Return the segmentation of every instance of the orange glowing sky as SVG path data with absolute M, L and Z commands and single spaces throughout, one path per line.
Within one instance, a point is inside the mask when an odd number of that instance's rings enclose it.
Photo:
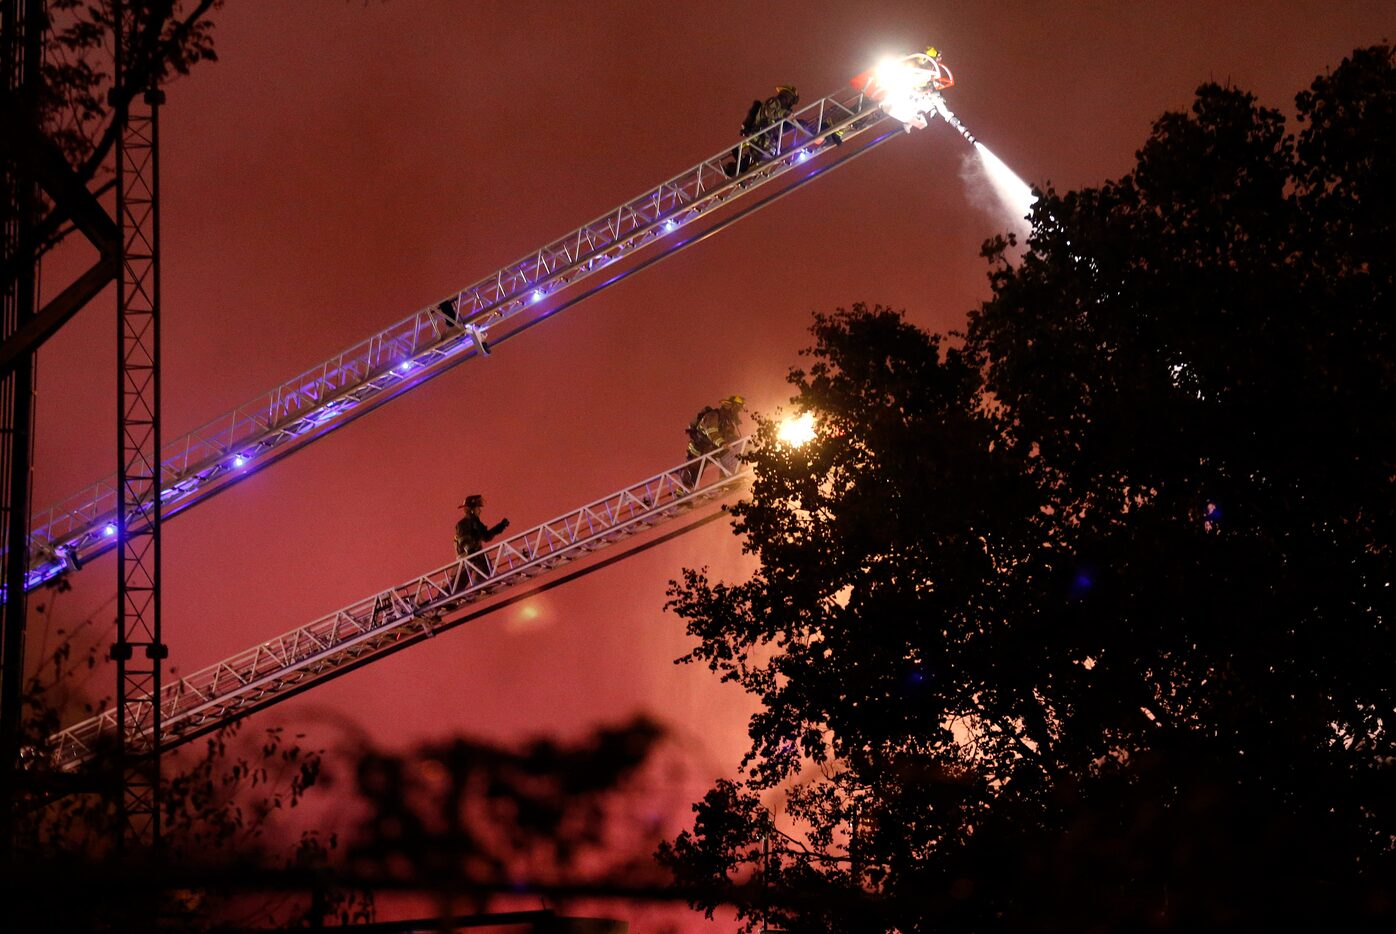
M 218 61 L 171 85 L 162 118 L 164 427 L 171 439 L 733 143 L 748 101 L 791 81 L 810 99 L 838 87 L 886 53 L 939 45 L 959 80 L 947 99 L 971 130 L 1028 181 L 1069 189 L 1123 174 L 1161 111 L 1186 106 L 1200 81 L 1229 81 L 1290 112 L 1294 93 L 1356 46 L 1396 37 L 1394 7 L 1385 2 L 1159 3 L 1046 2 L 626 3 L 238 1 L 216 14 Z M 455 507 L 467 492 L 487 495 L 487 522 L 507 515 L 520 530 L 678 462 L 684 426 L 697 407 L 735 391 L 766 414 L 789 397 L 783 379 L 805 341 L 810 312 L 867 300 L 905 308 L 917 324 L 950 330 L 988 293 L 978 245 L 1007 222 L 968 199 L 960 173 L 970 148 L 947 126 L 936 124 L 887 145 L 723 233 L 559 315 L 482 360 L 470 361 L 171 522 L 164 537 L 164 629 L 176 669 L 192 671 L 450 559 Z M 690 799 L 733 768 L 745 747 L 747 699 L 703 669 L 670 664 L 689 647 L 678 620 L 662 612 L 666 581 L 687 564 L 735 578 L 751 566 L 724 523 L 718 523 L 354 673 L 257 716 L 252 725 L 294 724 L 331 743 L 345 721 L 392 747 L 464 732 L 506 741 L 545 731 L 568 735 L 645 710 L 671 724 L 693 767 Z M 113 299 L 88 307 L 40 353 L 36 501 L 42 507 L 115 469 Z M 29 634 L 31 661 L 115 593 L 115 561 L 108 555 L 87 567 Z M 44 265 L 45 292 L 52 295 L 86 258 L 78 248 Z M 94 694 L 111 693 L 115 679 L 103 666 L 86 683 Z

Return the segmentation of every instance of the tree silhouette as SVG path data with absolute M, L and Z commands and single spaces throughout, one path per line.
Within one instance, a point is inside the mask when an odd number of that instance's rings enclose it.
M 324 778 L 324 751 L 306 747 L 303 736 L 275 726 L 246 736 L 237 722 L 208 737 L 197 749 L 166 762 L 159 800 L 164 831 L 158 848 L 121 846 L 126 820 L 118 808 L 122 778 L 114 743 L 98 744 L 90 757 L 72 769 L 55 769 L 49 739 L 59 727 L 59 713 L 51 702 L 67 700 L 80 675 L 97 665 L 96 648 L 74 660 L 70 642 L 64 641 L 25 685 L 20 764 L 12 806 L 13 837 L 0 892 L 7 905 L 6 919 L 16 926 L 57 930 L 136 930 L 155 923 L 182 930 L 216 930 L 230 926 L 230 919 L 254 920 L 259 926 L 322 923 L 326 918 L 363 919 L 372 915 L 372 895 L 349 885 L 318 885 L 340 844 L 334 834 L 305 829 L 294 842 L 286 842 L 276 816 L 297 808 Z M 312 881 L 270 897 L 251 883 L 267 873 L 295 871 Z
M 1283 117 L 1239 89 L 1204 84 L 1188 112 L 1163 115 L 1125 178 L 1081 191 L 1041 193 L 1025 255 L 1013 260 L 1002 238 L 986 244 L 992 294 L 956 341 L 925 333 L 881 306 L 815 316 L 809 369 L 792 371 L 796 408 L 815 413 L 819 437 L 804 448 L 781 447 L 771 421 L 760 423 L 751 498 L 733 508 L 738 532 L 761 563 L 751 580 L 729 585 L 688 570 L 669 596 L 697 643 L 690 656 L 761 698 L 742 781 L 719 783 L 696 808 L 695 826 L 659 852 L 705 909 L 724 885 L 757 884 L 769 894 L 741 909 L 748 930 L 1191 930 L 1302 923 L 1333 930 L 1392 921 L 1393 814 L 1393 528 L 1396 506 L 1396 380 L 1391 207 L 1396 201 L 1396 61 L 1389 46 L 1361 49 L 1296 99 L 1301 132 L 1288 135 Z
M 128 105 L 146 92 L 188 73 L 198 62 L 215 60 L 210 14 L 223 0 L 129 0 L 119 5 L 110 0 L 47 0 L 35 14 L 36 23 L 22 13 L 34 5 L 7 2 L 2 39 L 4 67 L 10 69 L 29 55 L 37 68 L 13 88 L 0 88 L 0 223 L 6 228 L 0 250 L 0 294 L 25 294 L 37 262 L 78 230 L 103 257 L 76 291 L 49 302 L 38 314 L 48 328 L 57 327 L 97 294 L 114 273 L 119 231 L 100 200 L 116 185 L 113 157 Z M 116 35 L 124 37 L 120 74 L 115 61 Z M 32 335 L 16 345 L 33 349 Z M 26 53 L 31 37 L 38 39 Z
M 56 686 L 36 676 L 28 683 L 23 792 L 17 796 L 15 851 L 0 884 L 12 923 L 47 930 L 147 930 L 151 925 L 195 932 L 350 925 L 372 920 L 378 892 L 411 892 L 437 903 L 442 921 L 466 907 L 483 913 L 498 896 L 548 896 L 553 907 L 519 915 L 540 926 L 570 924 L 555 911 L 565 900 L 663 898 L 664 874 L 648 856 L 656 838 L 652 801 L 635 814 L 635 787 L 649 769 L 677 766 L 654 755 L 666 736 L 662 727 L 644 717 L 597 729 L 569 743 L 544 736 L 515 749 L 459 737 L 393 753 L 357 741 L 331 755 L 306 746 L 304 736 L 277 726 L 243 734 L 241 720 L 213 734 L 191 755 L 170 758 L 159 795 L 164 831 L 159 848 L 121 850 L 120 776 L 110 748 L 100 748 L 75 771 L 56 772 L 46 751 L 58 717 L 44 702 Z M 343 827 L 303 829 L 295 840 L 281 818 L 316 792 L 332 794 Z M 59 648 L 54 683 L 70 682 L 73 672 L 66 648 Z

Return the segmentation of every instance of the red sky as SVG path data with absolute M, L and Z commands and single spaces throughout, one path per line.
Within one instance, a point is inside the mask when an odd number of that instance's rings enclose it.
M 1123 174 L 1161 111 L 1186 106 L 1200 81 L 1230 81 L 1289 113 L 1294 93 L 1356 46 L 1396 37 L 1396 8 L 1387 2 L 965 3 L 487 3 L 240 0 L 217 14 L 218 61 L 171 85 L 162 119 L 164 432 L 172 439 L 733 143 L 748 101 L 792 81 L 812 100 L 889 53 L 937 44 L 959 80 L 947 100 L 974 133 L 1028 180 L 1069 189 Z M 469 492 L 487 495 L 486 516 L 525 528 L 671 465 L 683 451 L 682 427 L 699 406 L 736 390 L 764 413 L 788 399 L 783 377 L 806 342 L 809 313 L 863 301 L 894 305 L 930 329 L 953 329 L 988 292 L 978 248 L 1005 220 L 970 203 L 959 174 L 969 148 L 945 125 L 936 124 L 883 147 L 721 234 L 557 316 L 483 360 L 472 360 L 171 522 L 164 536 L 164 628 L 174 666 L 189 672 L 450 559 L 455 506 Z M 734 767 L 744 747 L 747 700 L 704 670 L 670 664 L 689 646 L 678 620 L 661 612 L 666 581 L 687 564 L 736 578 L 749 566 L 722 522 L 537 598 L 532 623 L 515 608 L 388 659 L 259 715 L 251 725 L 296 724 L 332 742 L 342 718 L 386 745 L 405 746 L 463 731 L 507 741 L 545 731 L 567 735 L 644 710 L 670 723 L 694 766 L 692 797 Z M 40 353 L 36 501 L 42 507 L 115 469 L 113 299 L 88 307 Z M 110 555 L 91 564 L 30 633 L 30 659 L 55 645 L 54 627 L 110 618 L 116 564 Z M 83 258 L 77 251 L 44 266 L 50 294 Z M 109 695 L 114 676 L 99 668 L 88 688 Z

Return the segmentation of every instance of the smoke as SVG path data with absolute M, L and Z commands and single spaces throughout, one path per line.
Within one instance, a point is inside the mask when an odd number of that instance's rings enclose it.
M 985 146 L 980 142 L 974 141 L 974 154 L 963 157 L 960 173 L 971 202 L 1017 235 L 1019 244 L 1025 244 L 1031 227 L 1027 218 L 1036 199 L 1029 186 Z

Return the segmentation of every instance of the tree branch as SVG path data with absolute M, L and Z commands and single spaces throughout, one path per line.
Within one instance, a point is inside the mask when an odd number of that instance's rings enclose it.
M 123 81 L 120 75 L 115 76 L 112 94 L 113 117 L 93 151 L 78 170 L 78 175 L 86 181 L 92 178 L 114 145 L 121 122 L 115 115 L 124 111 L 137 94 L 148 89 L 156 73 L 158 64 L 165 61 L 180 47 L 200 18 L 215 6 L 218 0 L 201 0 L 194 11 L 174 27 L 168 40 L 159 44 L 160 31 L 170 14 L 152 18 L 141 38 L 141 45 L 152 47 L 150 53 L 142 57 L 136 65 L 129 70 L 127 80 Z M 166 3 L 172 13 L 173 0 Z M 150 38 L 153 25 L 154 39 Z

